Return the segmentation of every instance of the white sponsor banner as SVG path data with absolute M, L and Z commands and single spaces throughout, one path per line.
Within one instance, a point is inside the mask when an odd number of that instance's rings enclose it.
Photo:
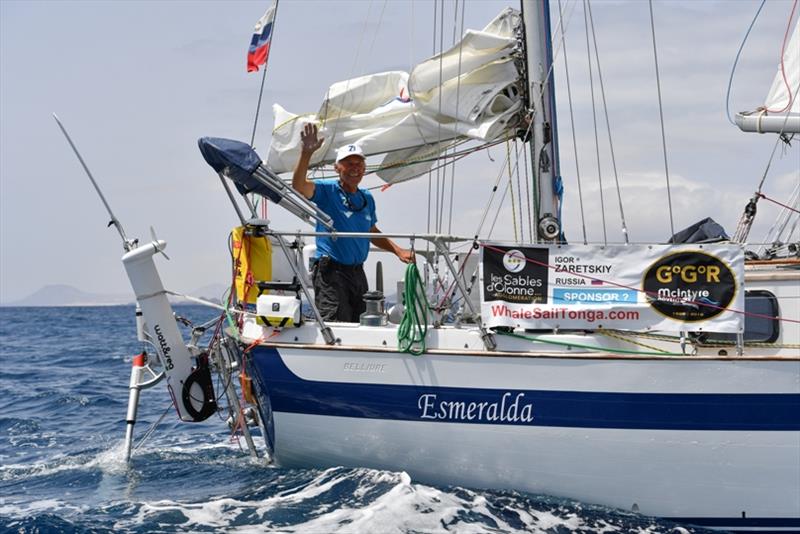
M 744 273 L 744 254 L 741 246 L 729 244 L 647 245 L 556 245 L 518 246 L 484 243 L 481 252 L 481 314 L 485 325 L 543 329 L 597 329 L 689 331 L 742 332 L 744 325 L 744 295 L 742 288 Z

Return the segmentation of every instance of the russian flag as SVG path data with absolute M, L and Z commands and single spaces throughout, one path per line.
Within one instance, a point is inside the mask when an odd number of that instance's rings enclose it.
M 258 71 L 260 66 L 266 64 L 268 58 L 276 8 L 276 4 L 274 3 L 257 22 L 250 44 L 247 57 L 247 72 L 253 72 Z

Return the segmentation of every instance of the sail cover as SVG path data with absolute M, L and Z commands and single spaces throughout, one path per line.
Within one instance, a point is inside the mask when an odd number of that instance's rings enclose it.
M 690 243 L 708 243 L 731 240 L 724 228 L 711 218 L 707 217 L 676 233 L 666 242 L 670 244 L 675 243 L 683 244 Z
M 300 156 L 300 133 L 306 123 L 318 124 L 324 144 L 312 157 L 311 166 L 334 162 L 336 148 L 349 144 L 360 144 L 367 155 L 386 154 L 378 175 L 388 183 L 403 181 L 427 171 L 441 152 L 454 143 L 465 140 L 491 141 L 504 135 L 518 123 L 519 113 L 523 107 L 520 86 L 521 75 L 515 62 L 517 45 L 516 30 L 520 23 L 519 12 L 509 8 L 502 12 L 482 30 L 467 30 L 461 41 L 448 50 L 419 64 L 409 73 L 398 71 L 380 73 L 337 82 L 329 88 L 317 114 L 295 115 L 276 104 L 272 107 L 276 121 L 266 166 L 278 173 L 291 171 Z
M 277 203 L 281 201 L 281 197 L 260 182 L 252 176 L 262 162 L 257 153 L 248 145 L 242 142 L 228 139 L 211 137 L 203 137 L 198 140 L 198 146 L 205 160 L 216 172 L 224 174 L 233 181 L 240 194 L 256 193 L 264 196 Z

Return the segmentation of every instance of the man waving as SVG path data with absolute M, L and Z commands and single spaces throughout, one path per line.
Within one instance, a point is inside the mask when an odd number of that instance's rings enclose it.
M 318 207 L 332 218 L 334 228 L 339 232 L 370 232 L 379 234 L 374 198 L 368 190 L 358 187 L 365 173 L 365 158 L 362 148 L 355 144 L 343 146 L 337 150 L 334 168 L 340 178 L 311 181 L 307 178 L 308 166 L 313 153 L 322 146 L 323 139 L 319 138 L 317 125 L 306 124 L 301 135 L 301 154 L 294 171 L 292 184 L 294 189 L 315 203 Z M 365 308 L 363 296 L 369 289 L 363 265 L 368 255 L 370 242 L 379 248 L 394 253 L 402 262 L 409 263 L 414 261 L 413 251 L 402 248 L 386 237 L 360 238 L 339 237 L 335 240 L 329 235 L 317 237 L 316 266 L 313 273 L 316 305 L 324 320 L 350 322 L 358 322 Z M 317 224 L 316 232 L 327 232 L 323 225 Z

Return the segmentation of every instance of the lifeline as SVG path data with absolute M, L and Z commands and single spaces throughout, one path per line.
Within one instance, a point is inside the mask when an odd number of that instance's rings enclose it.
M 529 423 L 533 421 L 533 403 L 525 403 L 520 405 L 525 393 L 518 393 L 512 403 L 508 402 L 512 394 L 506 391 L 498 402 L 491 402 L 439 401 L 436 394 L 422 394 L 418 400 L 418 407 L 421 411 L 420 419 L 439 420 L 489 422 Z

